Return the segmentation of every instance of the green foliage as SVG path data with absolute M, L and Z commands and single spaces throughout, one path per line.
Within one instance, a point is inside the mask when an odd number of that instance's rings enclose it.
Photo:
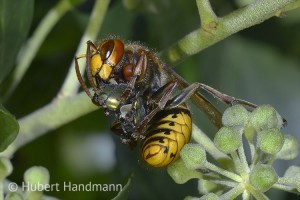
M 250 116 L 250 125 L 257 131 L 274 128 L 278 128 L 282 127 L 283 123 L 282 118 L 279 116 L 278 115 L 274 108 L 273 108 L 269 105 L 265 105 L 267 106 L 262 106 L 255 110 Z
M 206 160 L 206 154 L 204 149 L 201 145 L 195 144 L 186 144 L 180 153 L 181 158 L 185 164 L 188 169 L 195 169 L 200 168 L 205 164 Z
M 112 200 L 124 200 L 128 199 L 130 188 L 131 178 L 129 178 L 127 182 L 124 186 L 121 191 L 119 191 L 118 195 L 113 198 Z
M 269 129 L 259 132 L 258 133 L 258 146 L 263 152 L 274 155 L 280 151 L 282 149 L 284 141 L 284 135 L 277 129 Z
M 217 148 L 221 151 L 225 153 L 230 153 L 238 149 L 242 144 L 242 138 L 240 133 L 239 135 L 239 132 L 232 128 L 226 127 L 222 127 L 216 134 L 214 140 L 214 142 Z
M 0 103 L 0 152 L 5 150 L 14 140 L 16 138 L 19 131 L 19 125 L 17 121 L 13 115 L 11 115 Z
M 22 46 L 22 45 L 26 38 L 31 24 L 33 14 L 34 2 L 33 0 L 24 0 L 20 1 L 16 0 L 1 0 L 0 3 L 0 64 L 0 84 L 3 80 L 13 68 L 16 62 L 16 58 L 18 53 Z
M 250 173 L 249 180 L 250 184 L 257 190 L 260 191 L 265 192 L 268 190 L 277 182 L 278 178 L 278 177 L 273 167 L 269 165 L 259 164 L 258 164 L 254 166 Z
M 256 199 L 268 199 L 263 193 L 267 191 L 271 188 L 283 189 L 290 192 L 300 194 L 298 189 L 299 183 L 299 167 L 290 167 L 286 172 L 284 177 L 279 177 L 272 165 L 276 158 L 276 154 L 280 152 L 283 148 L 284 144 L 284 136 L 279 129 L 278 124 L 277 119 L 282 119 L 274 108 L 268 105 L 259 106 L 252 111 L 248 120 L 247 117 L 240 118 L 235 116 L 247 116 L 247 112 L 238 105 L 226 109 L 223 116 L 223 121 L 230 122 L 225 124 L 234 125 L 231 127 L 223 126 L 216 134 L 214 140 L 214 145 L 221 151 L 230 155 L 235 168 L 225 168 L 219 167 L 207 161 L 197 165 L 198 160 L 203 160 L 204 150 L 202 146 L 206 146 L 205 151 L 209 152 L 213 155 L 215 153 L 209 150 L 213 148 L 201 143 L 201 140 L 197 140 L 200 144 L 191 144 L 187 145 L 187 150 L 183 149 L 181 153 L 181 158 L 185 166 L 191 170 L 209 171 L 209 174 L 202 174 L 198 184 L 200 194 L 204 194 L 203 199 L 213 191 L 215 192 L 213 197 L 223 199 L 233 199 L 241 194 L 245 200 L 252 196 Z M 248 156 L 244 150 L 246 143 L 242 143 L 241 133 L 243 136 L 246 130 L 249 135 L 254 136 L 249 140 L 246 136 L 251 152 Z M 183 167 L 176 162 L 169 167 L 173 171 L 167 170 L 176 183 L 179 180 L 173 177 L 176 173 L 176 166 L 179 166 L 177 171 L 184 176 L 181 172 Z M 288 141 L 285 148 L 292 151 L 283 150 L 287 154 L 291 154 L 290 158 L 293 158 L 295 154 L 298 154 L 299 149 L 289 148 Z M 205 186 L 203 181 L 213 184 L 208 187 Z M 257 144 L 253 143 L 253 140 L 257 140 Z M 193 132 L 193 134 L 202 134 L 197 132 Z M 248 165 L 247 158 L 251 161 Z M 225 189 L 224 186 L 232 189 Z M 298 146 L 295 141 L 294 146 Z M 289 158 L 286 154 L 284 158 Z M 241 114 L 236 113 L 240 110 Z M 201 148 L 201 153 L 198 152 Z M 249 133 L 251 130 L 253 133 Z M 288 135 L 286 138 L 290 138 Z
M 233 127 L 242 127 L 248 122 L 249 118 L 249 113 L 243 106 L 239 105 L 233 107 L 231 107 L 225 110 L 225 111 L 222 118 L 222 122 L 224 126 Z

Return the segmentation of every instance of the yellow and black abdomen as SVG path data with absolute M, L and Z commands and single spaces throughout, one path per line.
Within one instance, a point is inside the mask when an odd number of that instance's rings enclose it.
M 141 153 L 142 159 L 150 166 L 159 168 L 161 167 L 165 167 L 174 161 L 178 159 L 180 152 L 184 145 L 190 141 L 192 128 L 192 121 L 190 112 L 185 104 L 181 104 L 181 105 L 175 108 L 162 110 L 163 111 L 158 112 L 155 116 L 150 122 L 145 134 L 146 138 L 142 141 Z

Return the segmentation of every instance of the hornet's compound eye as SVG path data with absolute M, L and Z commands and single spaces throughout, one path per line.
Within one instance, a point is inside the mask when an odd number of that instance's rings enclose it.
M 113 40 L 109 40 L 105 41 L 101 44 L 99 49 L 101 58 L 103 62 L 108 64 L 113 67 L 117 65 L 121 60 L 123 56 L 124 52 L 124 45 L 122 41 L 115 39 Z
M 97 52 L 91 58 L 91 62 L 90 67 L 93 78 L 97 75 L 103 80 L 107 80 L 109 79 L 114 67 L 120 62 L 123 56 L 124 52 L 124 45 L 122 41 L 114 39 L 116 40 L 107 40 L 101 43 L 97 49 Z

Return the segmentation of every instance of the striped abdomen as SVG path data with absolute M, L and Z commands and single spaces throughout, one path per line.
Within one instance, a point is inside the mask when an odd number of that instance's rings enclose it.
M 159 112 L 156 115 L 150 122 L 146 132 L 146 138 L 142 141 L 141 153 L 142 159 L 149 165 L 153 167 L 165 167 L 178 158 L 180 151 L 186 143 L 188 143 L 190 140 L 192 128 L 192 121 L 190 113 L 188 109 L 185 104 L 181 104 L 181 105 L 175 108 L 170 109 L 166 109 Z

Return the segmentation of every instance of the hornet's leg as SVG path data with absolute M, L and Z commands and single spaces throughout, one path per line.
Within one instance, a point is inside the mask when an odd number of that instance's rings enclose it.
M 132 66 L 133 70 L 127 87 L 123 93 L 120 100 L 121 102 L 122 103 L 126 101 L 130 95 L 135 85 L 135 83 L 139 75 L 141 75 L 142 71 L 145 71 L 145 69 L 147 66 L 147 57 L 144 51 L 142 51 L 136 65 L 134 66 Z
M 169 108 L 173 108 L 178 106 L 180 105 L 189 99 L 196 91 L 200 86 L 200 84 L 198 83 L 194 83 L 185 88 L 178 94 L 171 99 L 170 100 L 168 103 L 167 107 Z
M 222 115 L 218 109 L 209 101 L 198 91 L 196 91 L 191 97 L 191 99 L 197 106 L 210 120 L 217 128 L 221 128 L 222 126 L 222 120 L 221 122 Z M 189 85 L 190 84 L 179 75 L 170 67 L 166 65 L 165 67 L 164 65 L 164 70 L 166 70 L 173 78 L 178 80 L 178 83 L 181 88 L 187 88 Z
M 195 92 L 199 87 L 199 83 L 195 83 L 182 90 L 181 92 L 172 98 L 173 93 L 178 83 L 178 82 L 175 78 L 175 80 L 169 82 L 158 90 L 152 97 L 153 100 L 150 101 L 149 104 L 153 104 L 157 106 L 147 115 L 145 117 L 136 131 L 133 135 L 134 138 L 138 139 L 142 139 L 144 136 L 145 127 L 158 112 L 166 108 L 173 108 L 178 106 L 188 100 Z
M 91 99 L 93 99 L 93 97 L 90 92 L 87 86 L 84 81 L 79 68 L 78 60 L 82 58 L 86 57 L 86 54 L 81 54 L 83 55 L 76 56 L 75 59 L 75 69 L 77 77 L 82 88 Z
M 206 91 L 216 98 L 220 101 L 224 102 L 224 103 L 233 106 L 231 105 L 240 104 L 249 107 L 253 109 L 257 107 L 258 106 L 250 102 L 246 101 L 245 100 L 236 98 L 223 93 L 207 85 L 200 83 L 200 88 L 204 89 Z
M 87 43 L 86 58 L 86 67 L 87 65 L 86 70 L 87 76 L 90 84 L 96 93 L 97 89 L 97 88 L 94 81 L 92 76 L 90 64 L 91 64 L 91 49 L 93 49 L 96 53 L 97 49 L 97 48 L 95 44 L 89 40 Z
M 149 106 L 148 104 L 149 107 L 151 103 L 152 104 L 156 106 L 156 107 L 147 114 L 139 126 L 136 130 L 135 133 L 132 134 L 132 136 L 135 140 L 139 140 L 144 138 L 144 134 L 145 128 L 154 116 L 160 111 L 164 109 L 167 103 L 171 98 L 174 91 L 177 85 L 177 80 L 172 80 L 163 86 L 157 91 L 153 94 L 152 101 L 148 102 Z
M 254 109 L 258 106 L 257 105 L 250 102 L 227 95 L 207 85 L 200 83 L 200 88 L 204 89 L 206 91 L 219 100 L 227 104 L 232 106 L 233 105 L 239 104 L 245 106 L 249 107 L 248 108 Z M 283 119 L 283 126 L 285 126 L 287 125 L 287 121 L 284 117 Z

